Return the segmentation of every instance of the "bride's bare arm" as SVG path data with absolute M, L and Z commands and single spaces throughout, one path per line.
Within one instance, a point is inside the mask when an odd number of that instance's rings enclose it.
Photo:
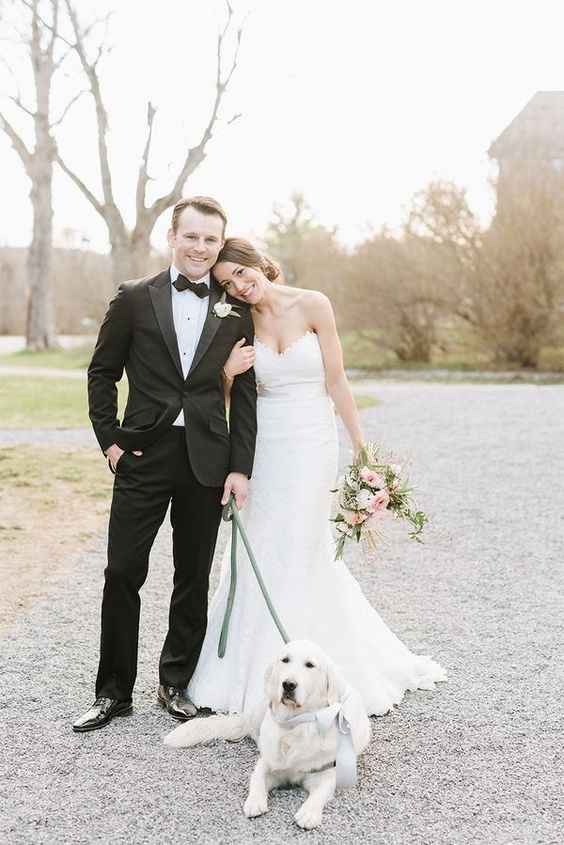
M 308 293 L 306 306 L 308 321 L 317 334 L 323 357 L 326 376 L 327 389 L 346 428 L 352 444 L 354 455 L 358 453 L 364 442 L 358 411 L 345 373 L 341 343 L 337 331 L 333 309 L 329 300 L 323 293 L 312 291 Z

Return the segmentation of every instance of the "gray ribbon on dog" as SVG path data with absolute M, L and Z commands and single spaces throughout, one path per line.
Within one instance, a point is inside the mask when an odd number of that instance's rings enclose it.
M 344 701 L 316 711 L 300 714 L 281 721 L 272 714 L 276 722 L 284 729 L 290 729 L 302 724 L 315 722 L 321 735 L 325 735 L 335 723 L 337 730 L 336 775 L 336 787 L 348 788 L 357 784 L 357 756 L 353 746 L 350 724 L 342 711 Z

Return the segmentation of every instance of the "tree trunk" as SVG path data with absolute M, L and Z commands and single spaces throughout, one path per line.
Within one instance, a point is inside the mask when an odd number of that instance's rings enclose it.
M 112 242 L 111 250 L 112 276 L 113 283 L 116 288 L 123 282 L 132 279 L 136 277 L 133 268 L 131 253 L 128 239 L 124 241 L 120 239 Z
M 53 165 L 50 157 L 36 154 L 33 163 L 34 174 L 30 194 L 33 211 L 33 233 L 27 260 L 28 284 L 28 293 L 26 345 L 29 350 L 37 351 L 56 347 L 58 345 L 56 336 L 54 299 L 50 275 L 52 248 L 52 177 Z
M 394 349 L 399 359 L 403 362 L 411 362 L 430 363 L 432 359 L 432 351 L 435 338 L 434 318 L 426 312 L 424 308 L 420 307 L 415 309 L 415 313 L 407 314 L 401 314 L 399 322 L 399 340 Z
M 51 265 L 53 220 L 52 193 L 53 165 L 55 150 L 50 124 L 50 95 L 53 72 L 52 38 L 51 47 L 42 52 L 35 8 L 33 21 L 32 62 L 34 71 L 37 101 L 37 108 L 33 116 L 35 129 L 35 149 L 28 163 L 28 172 L 31 182 L 30 196 L 33 210 L 33 233 L 28 255 L 28 297 L 26 339 L 26 348 L 36 351 L 52 348 L 58 346 L 55 330 L 55 314 L 54 299 L 50 274 Z
M 151 251 L 150 238 L 152 230 L 156 221 L 148 220 L 142 228 L 138 222 L 130 237 L 131 265 L 134 278 L 139 278 L 144 276 L 151 272 Z
M 111 256 L 114 286 L 116 287 L 124 281 L 141 278 L 151 273 L 153 269 L 151 258 L 150 236 L 155 223 L 154 219 L 148 219 L 143 229 L 138 224 L 130 234 L 119 220 L 115 219 L 111 223 L 106 219 L 110 236 L 111 248 Z

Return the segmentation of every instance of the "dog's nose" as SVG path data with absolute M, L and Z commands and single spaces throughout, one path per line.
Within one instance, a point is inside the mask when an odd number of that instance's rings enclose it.
M 292 681 L 283 681 L 282 685 L 285 692 L 290 693 L 294 692 L 298 684 Z

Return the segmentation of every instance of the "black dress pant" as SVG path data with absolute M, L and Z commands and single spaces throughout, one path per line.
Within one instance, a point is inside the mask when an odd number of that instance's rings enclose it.
M 187 452 L 184 428 L 173 427 L 159 441 L 145 450 L 142 456 L 124 453 L 117 464 L 109 526 L 108 555 L 102 606 L 100 661 L 96 684 L 96 695 L 123 700 L 130 698 L 136 679 L 140 609 L 139 591 L 147 576 L 150 550 L 170 504 L 173 541 L 174 582 L 170 605 L 168 632 L 161 653 L 159 671 L 160 683 L 181 688 L 186 687 L 197 664 L 207 625 L 209 577 L 221 515 L 222 488 L 202 486 L 193 475 Z

